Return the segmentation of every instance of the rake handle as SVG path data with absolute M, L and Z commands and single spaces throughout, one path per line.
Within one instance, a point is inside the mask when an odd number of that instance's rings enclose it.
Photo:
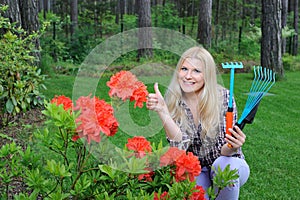
M 228 108 L 228 111 L 226 113 L 226 134 L 230 135 L 231 137 L 232 135 L 230 131 L 229 133 L 229 128 L 232 128 L 233 126 L 233 108 Z M 232 145 L 228 144 L 228 147 L 231 148 L 232 148 Z

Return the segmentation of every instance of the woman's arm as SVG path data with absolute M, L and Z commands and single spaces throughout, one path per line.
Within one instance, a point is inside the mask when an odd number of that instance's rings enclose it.
M 229 130 L 232 134 L 232 136 L 228 135 L 230 134 L 225 134 L 225 138 L 224 138 L 226 142 L 222 147 L 221 150 L 221 154 L 225 156 L 230 156 L 238 152 L 239 148 L 244 144 L 246 137 L 246 135 L 236 126 L 234 126 L 234 131 L 233 129 L 229 129 Z M 234 114 L 233 119 L 233 123 L 234 125 L 237 121 L 238 114 L 237 113 L 237 108 L 236 103 L 234 97 L 233 99 L 233 112 Z M 223 94 L 225 98 L 223 103 L 225 106 L 228 105 L 229 97 L 229 91 L 227 90 L 225 90 Z M 224 132 L 226 132 L 226 127 L 224 127 Z M 226 124 L 226 123 L 227 122 L 223 123 Z M 227 145 L 230 144 L 229 146 Z M 231 144 L 231 148 L 230 146 Z
M 163 124 L 163 126 L 167 135 L 167 137 L 171 140 L 179 142 L 182 140 L 182 134 L 180 129 L 178 125 L 175 123 L 170 114 L 166 104 L 162 95 L 158 88 L 158 84 L 156 83 L 155 82 L 154 87 L 155 93 L 151 93 L 148 95 L 148 99 L 146 105 L 149 110 L 152 110 L 157 112 Z

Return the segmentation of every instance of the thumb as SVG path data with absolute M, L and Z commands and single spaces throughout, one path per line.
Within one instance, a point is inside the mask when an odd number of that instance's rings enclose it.
M 158 83 L 156 82 L 154 85 L 155 95 L 156 93 L 157 97 L 162 98 L 163 98 L 163 97 L 158 87 Z

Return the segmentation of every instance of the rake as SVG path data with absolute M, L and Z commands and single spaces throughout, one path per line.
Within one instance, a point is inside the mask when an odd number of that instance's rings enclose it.
M 235 69 L 239 68 L 243 68 L 243 64 L 240 62 L 229 62 L 231 63 L 225 62 L 227 63 L 222 63 L 222 67 L 228 69 L 230 69 L 230 85 L 229 96 L 228 109 L 226 113 L 226 134 L 232 135 L 231 134 L 231 132 L 229 132 L 229 128 L 232 128 L 233 122 L 233 97 L 234 79 L 234 73 Z
M 264 68 L 260 66 L 254 66 L 254 76 L 246 104 L 243 111 L 241 116 L 236 124 L 241 130 L 243 129 L 246 124 L 250 124 L 252 123 L 258 108 L 260 102 L 264 96 L 266 96 L 271 87 L 275 84 L 275 73 L 270 69 Z

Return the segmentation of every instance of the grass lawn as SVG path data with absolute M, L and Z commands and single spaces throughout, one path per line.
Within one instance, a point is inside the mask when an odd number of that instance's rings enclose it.
M 244 131 L 247 137 L 243 150 L 251 170 L 251 174 L 248 181 L 241 190 L 240 199 L 270 200 L 277 199 L 298 199 L 300 195 L 300 191 L 298 187 L 300 180 L 298 165 L 300 165 L 300 131 L 300 95 L 299 97 L 300 85 L 299 80 L 300 72 L 286 72 L 286 76 L 285 80 L 277 82 L 270 91 L 271 95 L 264 97 L 260 105 L 253 124 L 245 126 Z M 122 104 L 116 112 L 116 116 L 120 121 L 120 130 L 115 137 L 112 138 L 112 142 L 121 147 L 125 144 L 127 138 L 133 135 L 140 134 L 146 136 L 149 140 L 157 143 L 161 140 L 166 143 L 162 127 L 156 115 L 144 108 L 140 109 L 133 109 L 133 104 Z M 59 95 L 63 94 L 67 96 L 72 97 L 74 91 L 82 89 L 78 86 L 73 88 L 75 77 L 69 76 L 58 75 L 46 80 L 46 85 L 48 89 L 44 93 L 49 100 L 55 95 Z M 248 97 L 244 94 L 248 92 L 252 81 L 252 74 L 235 74 L 235 97 L 240 115 Z M 108 77 L 100 79 L 97 86 L 96 95 L 109 101 L 107 94 L 109 88 L 105 85 Z M 168 77 L 152 77 L 152 80 L 143 79 L 146 80 L 150 92 L 155 81 L 161 84 L 161 90 L 164 91 Z M 229 75 L 225 73 L 222 77 L 224 83 L 228 88 L 229 82 Z M 88 91 L 88 87 L 83 86 L 81 87 Z

